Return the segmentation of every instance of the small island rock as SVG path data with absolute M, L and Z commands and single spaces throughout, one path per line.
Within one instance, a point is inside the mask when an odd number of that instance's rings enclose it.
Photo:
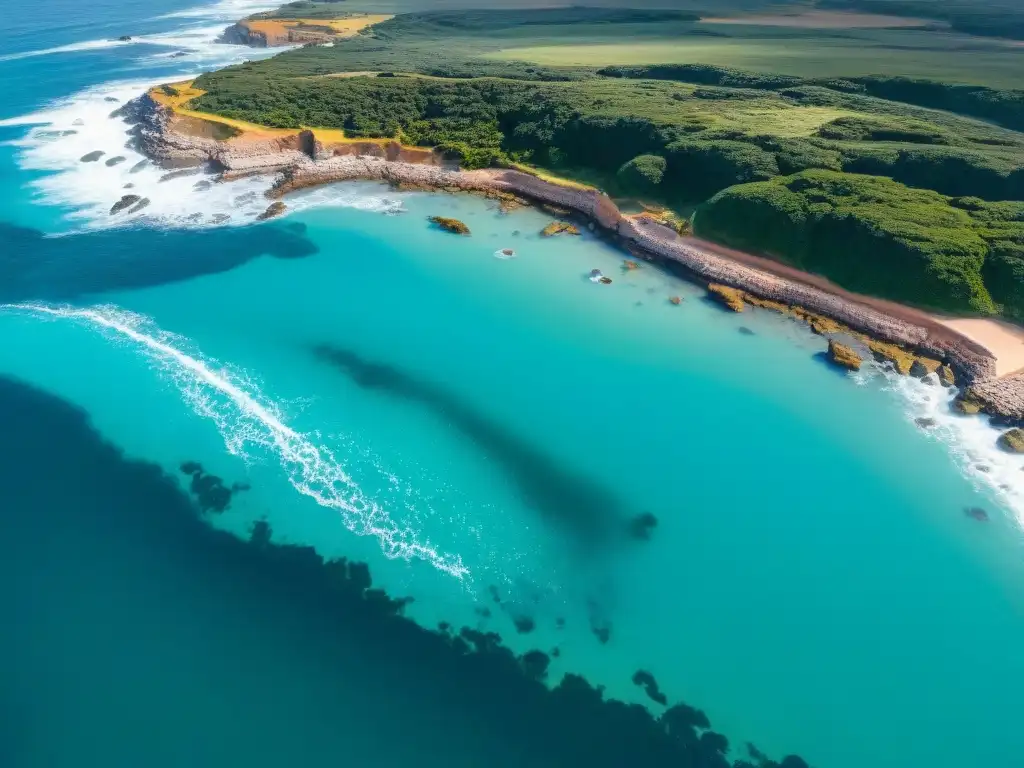
M 579 229 L 575 226 L 569 223 L 560 221 L 554 221 L 547 225 L 540 233 L 542 237 L 551 237 L 561 234 L 576 235 L 580 235 Z
M 853 371 L 858 371 L 862 363 L 862 359 L 853 348 L 838 342 L 831 338 L 828 343 L 828 356 L 830 361 L 837 366 Z
M 735 312 L 740 312 L 744 311 L 743 291 L 727 286 L 713 283 L 708 285 L 707 289 L 710 297 L 714 299 L 727 308 Z
M 132 194 L 126 194 L 110 208 L 110 214 L 113 215 L 118 213 L 133 206 L 143 199 L 138 195 Z
M 278 201 L 273 203 L 262 213 L 257 216 L 257 220 L 262 221 L 281 215 L 286 210 L 287 206 L 282 202 Z
M 456 234 L 465 235 L 470 235 L 470 228 L 460 220 L 452 218 L 437 216 L 430 216 L 429 221 L 445 231 Z
M 998 447 L 1007 452 L 1020 454 L 1024 452 L 1024 429 L 1018 428 L 1013 428 L 999 436 L 997 443 Z

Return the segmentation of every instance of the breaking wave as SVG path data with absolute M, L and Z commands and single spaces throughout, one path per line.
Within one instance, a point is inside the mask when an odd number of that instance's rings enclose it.
M 60 307 L 33 304 L 3 305 L 3 309 L 83 322 L 132 345 L 172 379 L 194 412 L 215 422 L 230 453 L 244 457 L 257 448 L 276 457 L 293 488 L 322 506 L 337 511 L 345 528 L 356 535 L 376 537 L 385 556 L 391 559 L 424 560 L 437 569 L 461 580 L 470 573 L 460 557 L 441 552 L 427 541 L 421 542 L 412 527 L 396 522 L 375 500 L 367 498 L 326 446 L 316 444 L 311 437 L 298 432 L 285 423 L 278 406 L 259 391 L 248 376 L 190 349 L 188 340 L 157 328 L 150 319 L 109 305 L 86 308 Z

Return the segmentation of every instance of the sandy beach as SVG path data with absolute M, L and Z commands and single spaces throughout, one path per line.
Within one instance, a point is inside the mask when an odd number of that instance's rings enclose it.
M 1001 320 L 973 318 L 935 318 L 939 323 L 976 342 L 991 352 L 995 359 L 996 376 L 1001 377 L 1024 370 L 1024 329 Z

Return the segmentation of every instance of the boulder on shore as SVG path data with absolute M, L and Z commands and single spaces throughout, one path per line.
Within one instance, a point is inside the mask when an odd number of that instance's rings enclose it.
M 110 214 L 114 215 L 137 204 L 142 200 L 141 196 L 133 194 L 126 194 L 110 208 Z
M 575 226 L 569 223 L 561 221 L 554 221 L 547 225 L 540 233 L 542 237 L 551 237 L 561 234 L 576 235 L 580 235 L 579 229 Z
M 457 219 L 438 216 L 430 216 L 429 221 L 437 226 L 441 229 L 448 232 L 461 235 L 470 235 L 470 228 L 464 223 Z
M 970 394 L 969 392 L 956 396 L 953 402 L 953 408 L 958 412 L 965 415 L 976 415 L 983 410 L 983 404 Z
M 1024 452 L 1024 429 L 1018 428 L 1013 428 L 999 436 L 997 443 L 998 447 L 1007 452 L 1020 454 Z
M 86 163 L 89 162 L 95 162 L 99 160 L 106 152 L 100 150 L 96 150 L 88 153 L 84 155 L 80 158 L 80 162 Z
M 283 203 L 279 201 L 273 203 L 262 213 L 257 216 L 257 220 L 260 221 L 266 220 L 280 215 L 285 211 L 287 206 Z
M 913 355 L 897 345 L 872 339 L 868 339 L 868 347 L 876 361 L 892 363 L 896 371 L 902 375 L 909 375 L 916 359 Z
M 955 374 L 952 368 L 948 364 L 944 364 L 938 368 L 938 375 L 941 382 L 944 386 L 951 387 L 955 386 L 956 382 Z
M 922 379 L 932 373 L 938 371 L 941 366 L 940 362 L 929 358 L 921 357 L 917 357 L 912 361 L 909 371 L 909 375 L 913 377 Z
M 834 364 L 840 367 L 853 371 L 858 371 L 862 363 L 862 359 L 852 347 L 846 345 L 830 339 L 828 343 L 828 358 Z
M 743 291 L 738 289 L 723 285 L 711 283 L 707 286 L 708 295 L 722 305 L 735 312 L 740 312 L 744 311 Z

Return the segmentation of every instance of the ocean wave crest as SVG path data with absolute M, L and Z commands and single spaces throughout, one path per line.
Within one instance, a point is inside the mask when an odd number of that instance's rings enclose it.
M 385 556 L 391 559 L 424 560 L 435 568 L 461 580 L 469 574 L 460 557 L 441 552 L 427 541 L 422 542 L 410 525 L 397 523 L 375 500 L 367 498 L 326 446 L 315 444 L 311 438 L 287 426 L 277 405 L 262 394 L 248 375 L 192 350 L 188 340 L 159 328 L 148 318 L 108 305 L 87 308 L 59 307 L 35 304 L 1 305 L 0 309 L 83 322 L 135 347 L 161 371 L 170 377 L 194 412 L 216 423 L 229 453 L 246 458 L 256 448 L 277 458 L 295 491 L 338 513 L 345 528 L 356 535 L 376 537 Z

